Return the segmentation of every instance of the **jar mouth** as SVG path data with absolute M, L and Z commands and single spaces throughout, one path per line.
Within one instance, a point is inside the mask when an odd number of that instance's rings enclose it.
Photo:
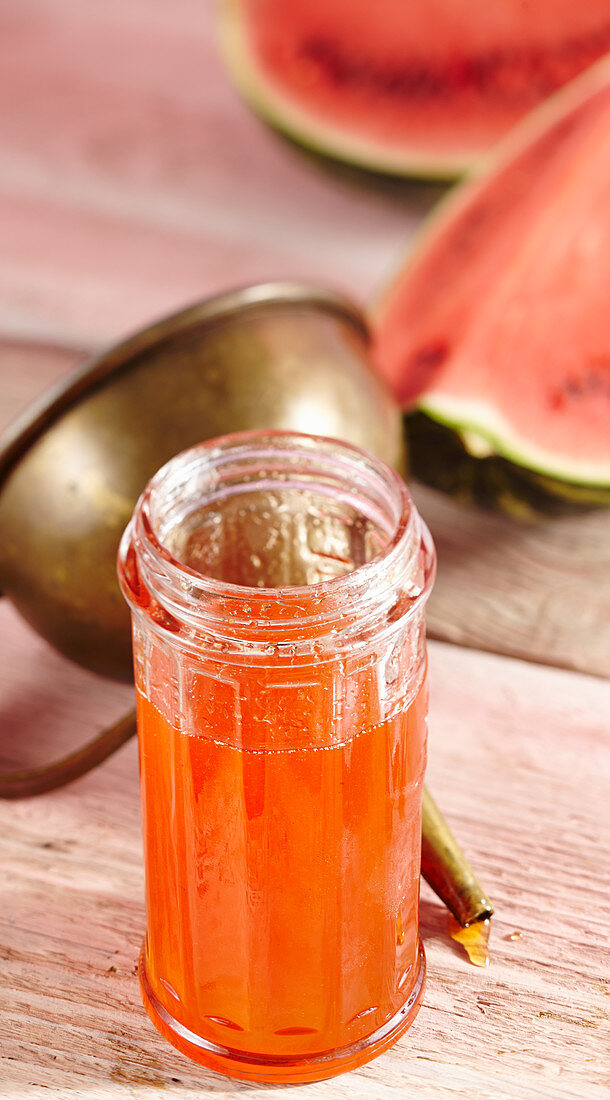
M 415 508 L 404 480 L 386 463 L 357 446 L 321 436 L 271 430 L 241 432 L 209 440 L 179 454 L 160 469 L 143 492 L 120 547 L 119 568 L 125 591 L 124 564 L 129 548 L 134 547 L 142 580 L 155 599 L 179 622 L 201 627 L 230 622 L 232 630 L 289 634 L 309 626 L 322 629 L 359 603 L 362 612 L 375 616 L 400 593 L 405 614 L 426 600 L 433 581 L 435 560 L 431 539 Z

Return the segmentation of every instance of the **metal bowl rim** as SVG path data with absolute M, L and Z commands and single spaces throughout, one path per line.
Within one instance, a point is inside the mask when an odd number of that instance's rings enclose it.
M 178 336 L 221 323 L 264 307 L 303 306 L 331 314 L 351 323 L 365 341 L 369 341 L 369 330 L 362 310 L 347 297 L 339 292 L 312 283 L 284 280 L 244 286 L 196 302 L 185 308 L 167 315 L 88 359 L 84 365 L 47 390 L 7 427 L 0 437 L 0 490 L 13 470 L 28 451 L 68 411 L 78 406 L 107 380 L 126 371 L 143 353 L 170 343 Z

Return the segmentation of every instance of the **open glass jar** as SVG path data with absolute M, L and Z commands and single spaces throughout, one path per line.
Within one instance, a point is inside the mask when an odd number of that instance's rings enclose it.
M 146 869 L 147 930 L 139 975 L 146 1009 L 159 1030 L 189 1057 L 230 1075 L 262 1081 L 305 1081 L 324 1078 L 363 1063 L 391 1044 L 408 1027 L 422 998 L 425 964 L 418 931 L 422 783 L 425 769 L 427 696 L 424 609 L 434 576 L 434 550 L 400 475 L 371 454 L 335 440 L 281 432 L 248 432 L 213 440 L 179 455 L 160 470 L 142 495 L 121 544 L 118 575 L 132 610 Z

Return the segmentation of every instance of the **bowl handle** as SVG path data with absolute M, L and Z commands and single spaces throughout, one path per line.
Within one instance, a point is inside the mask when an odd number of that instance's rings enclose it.
M 38 767 L 0 773 L 0 798 L 9 799 L 29 797 L 50 791 L 80 777 L 102 762 L 136 733 L 136 718 L 135 711 L 131 711 L 116 723 L 103 731 L 96 737 L 77 750 L 49 764 Z

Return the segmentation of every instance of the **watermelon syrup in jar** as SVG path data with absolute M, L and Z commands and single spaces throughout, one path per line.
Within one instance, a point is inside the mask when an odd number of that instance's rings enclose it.
M 418 1012 L 426 967 L 418 930 L 422 788 L 426 758 L 427 700 L 424 611 L 434 574 L 434 548 L 401 477 L 385 463 L 357 447 L 322 438 L 283 432 L 246 432 L 207 442 L 176 457 L 161 469 L 142 494 L 121 544 L 118 574 L 132 613 L 145 855 L 147 928 L 139 965 L 145 1009 L 163 1036 L 192 1059 L 231 1076 L 260 1081 L 299 1082 L 322 1079 L 362 1064 L 395 1042 Z

